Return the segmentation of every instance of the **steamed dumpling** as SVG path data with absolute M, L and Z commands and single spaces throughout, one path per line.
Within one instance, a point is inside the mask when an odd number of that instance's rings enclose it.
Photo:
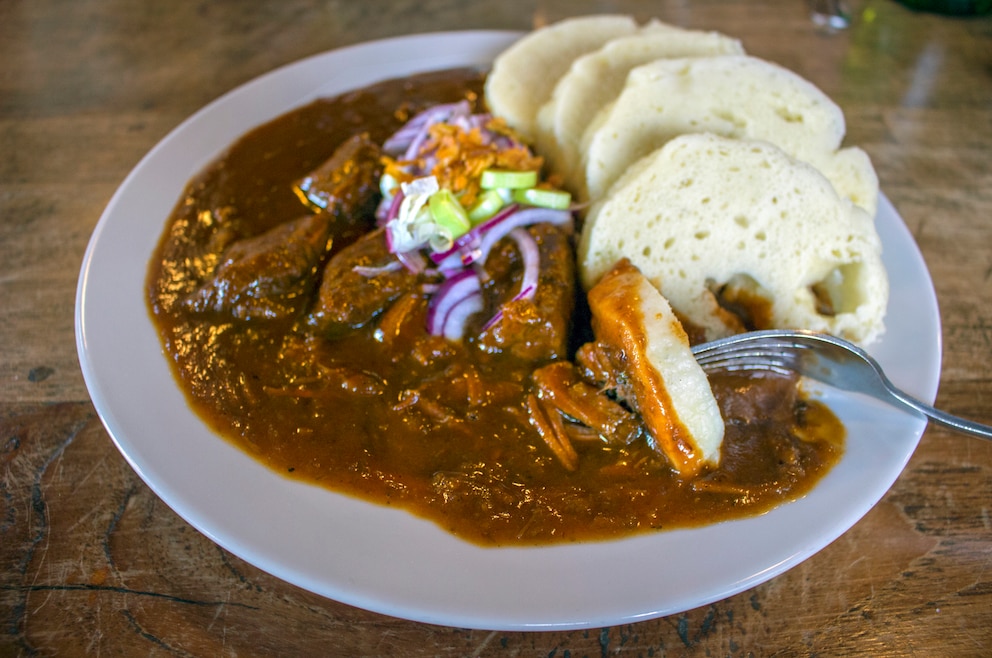
M 533 140 L 536 132 L 536 118 L 539 109 L 550 96 L 559 77 L 565 73 L 575 58 L 597 49 L 613 38 L 634 32 L 639 28 L 632 17 L 624 15 L 592 15 L 567 19 L 527 34 L 499 55 L 495 60 L 485 86 L 485 98 L 490 110 L 502 118 L 526 139 Z
M 585 185 L 588 198 L 597 201 L 634 162 L 681 134 L 707 132 L 735 138 L 764 140 L 774 144 L 793 157 L 817 167 L 829 180 L 840 195 L 849 199 L 873 218 L 877 209 L 878 180 L 867 154 L 856 148 L 840 149 L 846 128 L 843 114 L 839 107 L 810 82 L 788 70 L 767 61 L 744 55 L 659 60 L 632 70 L 619 97 L 600 112 L 583 137 Z
M 549 160 L 552 170 L 569 178 L 576 172 L 581 173 L 581 145 L 584 132 L 602 107 L 612 103 L 623 89 L 626 78 L 631 69 L 660 59 L 744 53 L 740 41 L 719 33 L 688 30 L 658 22 L 651 22 L 635 33 L 610 40 L 602 48 L 576 58 L 568 71 L 558 80 L 551 97 L 541 108 L 537 116 L 537 148 Z
M 668 300 L 679 315 L 705 330 L 708 339 L 739 331 L 719 303 L 721 295 L 731 292 L 755 302 L 757 328 L 801 328 L 826 332 L 868 344 L 882 333 L 889 289 L 878 236 L 865 210 L 839 195 L 820 171 L 766 142 L 725 138 L 710 134 L 694 134 L 677 137 L 636 164 L 588 214 L 577 253 L 583 284 L 589 289 L 621 259 L 628 258 Z

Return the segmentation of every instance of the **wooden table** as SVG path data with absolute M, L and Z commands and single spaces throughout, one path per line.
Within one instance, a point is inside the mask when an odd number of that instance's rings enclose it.
M 751 53 L 776 61 L 812 80 L 844 107 L 849 139 L 872 155 L 884 190 L 902 214 L 925 257 L 935 283 L 943 320 L 944 360 L 938 406 L 992 424 L 992 17 L 954 18 L 913 12 L 888 0 L 855 1 L 851 27 L 833 35 L 815 31 L 802 0 L 679 2 L 536 1 L 459 3 L 425 0 L 226 2 L 209 3 L 13 0 L 0 4 L 0 566 L 0 655 L 437 655 L 452 656 L 853 655 L 992 656 L 992 444 L 930 428 L 904 473 L 878 506 L 832 545 L 788 573 L 724 601 L 658 620 L 585 632 L 509 633 L 437 627 L 385 617 L 321 598 L 271 577 L 219 548 L 179 518 L 147 488 L 112 445 L 87 395 L 75 353 L 73 310 L 78 270 L 89 236 L 110 196 L 143 154 L 197 108 L 258 74 L 305 56 L 357 42 L 415 32 L 472 28 L 527 29 L 578 13 L 617 12 L 735 35 Z

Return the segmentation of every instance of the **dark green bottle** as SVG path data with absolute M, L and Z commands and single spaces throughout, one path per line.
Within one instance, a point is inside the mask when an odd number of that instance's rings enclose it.
M 992 8 L 992 0 L 899 0 L 902 4 L 913 9 L 949 15 L 965 16 L 987 14 Z

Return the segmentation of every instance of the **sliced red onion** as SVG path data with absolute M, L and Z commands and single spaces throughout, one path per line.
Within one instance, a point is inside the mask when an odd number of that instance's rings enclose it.
M 451 267 L 438 267 L 434 270 L 445 279 L 450 279 L 461 274 L 466 269 L 459 264 Z
M 509 206 L 489 220 L 472 229 L 458 240 L 451 249 L 441 254 L 432 254 L 431 257 L 442 269 L 453 266 L 457 261 L 464 265 L 476 262 L 484 262 L 493 246 L 514 229 L 540 223 L 549 223 L 559 226 L 571 225 L 573 220 L 572 214 L 568 211 L 534 207 L 520 209 L 516 206 Z M 472 245 L 471 249 L 463 249 L 467 245 Z
M 422 141 L 429 127 L 435 123 L 446 121 L 450 116 L 469 114 L 471 109 L 467 99 L 459 102 L 433 106 L 419 113 L 413 117 L 383 143 L 383 148 L 386 153 L 394 156 L 409 150 L 410 146 L 417 140 Z
M 536 294 L 540 271 L 540 257 L 539 248 L 533 237 L 523 227 L 518 227 L 509 233 L 516 242 L 522 258 L 524 269 L 520 291 L 513 297 L 513 301 L 525 299 L 532 299 Z M 501 307 L 486 323 L 481 330 L 488 330 L 502 319 L 504 314 Z
M 404 152 L 421 131 L 428 120 L 429 111 L 425 111 L 413 117 L 405 124 L 383 142 L 383 150 L 388 154 L 394 156 Z
M 521 210 L 511 215 L 485 232 L 482 237 L 482 241 L 479 248 L 481 252 L 479 260 L 484 261 L 492 247 L 515 228 L 529 226 L 542 223 L 547 223 L 558 226 L 570 226 L 574 220 L 572 214 L 566 210 L 557 210 L 533 207 Z
M 400 186 L 389 201 L 385 197 L 376 212 L 377 225 L 383 226 L 397 217 L 400 207 L 405 196 Z
M 489 114 L 466 114 L 464 115 L 454 116 L 447 122 L 467 132 L 470 132 L 475 129 L 479 129 L 483 140 L 483 144 L 488 145 L 497 137 L 497 134 L 485 129 L 487 125 L 493 117 Z
M 496 324 L 502 319 L 504 314 L 502 308 L 500 308 L 485 324 L 482 328 L 482 331 L 486 331 Z
M 399 270 L 404 265 L 398 260 L 393 260 L 381 266 L 356 266 L 351 269 L 358 274 L 365 277 L 374 277 L 382 274 Z
M 501 209 L 492 217 L 471 229 L 455 241 L 450 249 L 443 252 L 431 254 L 431 259 L 438 264 L 455 261 L 463 265 L 467 265 L 474 261 L 474 257 L 466 260 L 465 256 L 481 245 L 482 235 L 496 225 L 505 220 L 519 209 L 519 205 L 511 204 Z
M 457 341 L 463 338 L 470 318 L 483 309 L 483 298 L 479 291 L 457 302 L 449 312 L 442 330 L 442 335 L 449 340 Z
M 384 231 L 387 249 L 391 253 L 396 253 L 396 244 L 393 235 L 393 233 L 388 226 Z
M 497 135 L 493 141 L 500 150 L 505 150 L 521 148 L 526 148 L 524 144 L 512 138 L 502 135 Z
M 397 260 L 412 273 L 417 274 L 424 272 L 428 266 L 428 262 L 425 256 L 418 250 L 414 250 L 404 251 L 397 249 L 395 241 L 391 227 L 384 228 L 387 250 L 391 253 L 396 256 Z
M 405 251 L 393 252 L 399 262 L 411 272 L 415 274 L 419 274 L 425 272 L 428 264 L 427 260 L 420 251 L 414 250 L 412 251 Z M 387 235 L 390 233 L 387 230 Z
M 519 227 L 512 230 L 509 234 L 515 241 L 520 252 L 524 268 L 521 284 L 521 288 L 513 301 L 533 298 L 536 292 L 540 271 L 540 254 L 538 244 L 528 231 L 523 228 Z
M 450 121 L 452 117 L 467 116 L 471 111 L 468 101 L 462 101 L 458 103 L 437 106 L 425 111 L 428 116 L 423 119 L 423 123 L 415 133 L 403 156 L 403 160 L 412 160 L 418 157 L 420 149 L 428 137 L 431 126 L 438 123 Z
M 444 119 L 439 118 L 438 120 L 429 122 L 414 136 L 405 152 L 402 153 L 401 159 L 405 161 L 411 161 L 417 158 L 420 150 L 429 133 L 430 126 Z
M 449 327 L 449 318 L 457 306 L 467 299 L 475 296 L 479 297 L 479 310 L 481 310 L 481 286 L 479 280 L 473 271 L 466 269 L 444 281 L 436 293 L 432 296 L 428 305 L 427 320 L 428 331 L 433 335 L 443 335 L 447 336 Z M 456 316 L 460 316 L 466 312 L 464 307 Z M 460 323 L 464 330 L 464 317 Z
M 384 197 L 378 203 L 374 212 L 375 222 L 377 227 L 382 227 L 388 222 L 387 217 L 388 211 L 391 204 L 391 199 Z
M 459 117 L 453 117 L 448 120 L 447 123 L 466 132 L 470 132 L 472 128 L 472 124 L 469 117 L 465 116 Z

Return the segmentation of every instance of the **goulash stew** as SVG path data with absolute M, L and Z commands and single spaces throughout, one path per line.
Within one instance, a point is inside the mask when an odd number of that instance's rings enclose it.
M 653 442 L 638 411 L 625 402 L 622 385 L 585 349 L 594 338 L 586 296 L 576 282 L 573 223 L 554 220 L 523 224 L 486 246 L 487 256 L 446 279 L 438 262 L 411 262 L 393 248 L 378 217 L 384 210 L 382 177 L 402 175 L 383 145 L 413 118 L 434 107 L 468 106 L 478 114 L 484 74 L 474 70 L 452 70 L 379 83 L 341 96 L 312 102 L 248 133 L 189 182 L 164 231 L 147 275 L 148 302 L 177 379 L 196 412 L 218 433 L 279 473 L 425 517 L 465 540 L 488 546 L 597 540 L 755 515 L 803 494 L 840 458 L 844 429 L 824 406 L 804 398 L 794 378 L 775 375 L 722 375 L 709 378 L 726 426 L 718 465 L 681 475 Z M 461 189 L 477 208 L 487 194 L 464 183 Z M 457 296 L 461 275 L 473 279 L 468 294 Z M 465 154 L 480 145 L 460 143 L 463 164 L 477 161 Z M 472 180 L 469 169 L 451 176 Z

